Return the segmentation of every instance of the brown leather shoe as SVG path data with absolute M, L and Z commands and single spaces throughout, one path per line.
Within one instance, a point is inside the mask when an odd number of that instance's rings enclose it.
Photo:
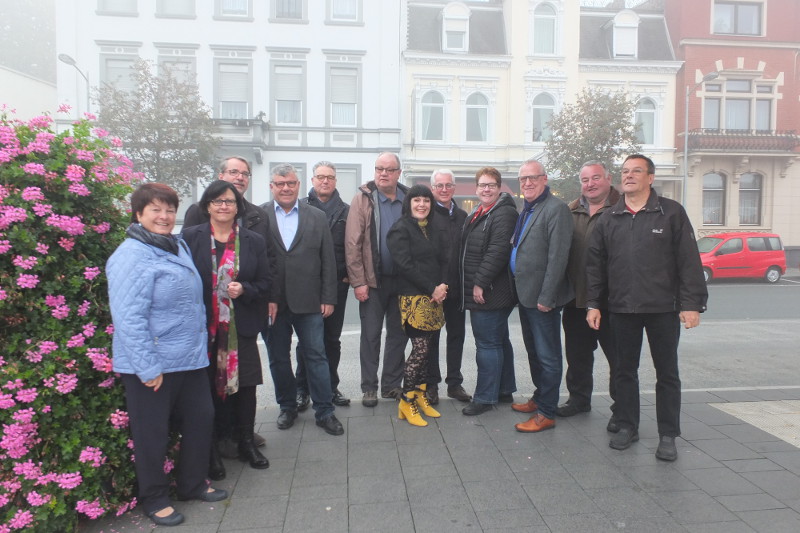
M 516 403 L 511 405 L 512 409 L 518 412 L 527 413 L 533 413 L 537 411 L 538 407 L 533 398 L 532 398 L 525 403 L 517 404 Z
M 519 423 L 515 425 L 516 430 L 520 432 L 539 432 L 545 430 L 550 429 L 555 427 L 555 420 L 548 418 L 538 412 L 526 422 Z

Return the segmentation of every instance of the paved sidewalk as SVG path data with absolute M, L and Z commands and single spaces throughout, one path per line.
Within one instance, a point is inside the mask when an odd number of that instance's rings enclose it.
M 343 437 L 331 437 L 315 426 L 311 410 L 301 414 L 294 427 L 285 431 L 276 430 L 277 407 L 258 411 L 259 432 L 267 438 L 266 454 L 272 466 L 262 472 L 237 461 L 226 461 L 228 479 L 214 484 L 232 492 L 231 500 L 217 504 L 178 501 L 175 505 L 188 519 L 173 532 L 346 532 L 350 531 L 433 532 L 629 532 L 800 532 L 800 449 L 713 406 L 720 403 L 759 402 L 800 399 L 800 389 L 762 389 L 719 392 L 683 392 L 682 438 L 678 440 L 679 459 L 671 464 L 654 459 L 657 435 L 653 394 L 642 394 L 641 440 L 622 453 L 608 448 L 608 396 L 595 395 L 592 412 L 558 420 L 556 428 L 540 434 L 516 433 L 513 424 L 526 418 L 506 405 L 478 417 L 466 417 L 459 413 L 464 404 L 444 398 L 439 405 L 442 417 L 425 428 L 416 428 L 396 418 L 396 403 L 383 399 L 375 409 L 363 408 L 356 399 L 350 408 L 338 408 L 336 413 L 347 429 Z M 138 509 L 119 518 L 83 525 L 81 532 L 149 532 L 153 525 Z

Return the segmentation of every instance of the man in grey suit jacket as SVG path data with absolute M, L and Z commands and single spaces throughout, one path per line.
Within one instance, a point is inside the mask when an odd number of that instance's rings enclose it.
M 333 245 L 325 214 L 319 209 L 298 201 L 299 183 L 294 166 L 283 164 L 272 168 L 271 187 L 273 200 L 263 206 L 269 218 L 271 236 L 277 258 L 277 269 L 275 282 L 278 286 L 278 312 L 267 336 L 267 348 L 277 401 L 282 409 L 277 421 L 278 429 L 288 429 L 293 425 L 297 415 L 297 386 L 291 363 L 291 339 L 293 328 L 304 348 L 303 356 L 317 425 L 331 435 L 341 435 L 344 431 L 342 424 L 335 418 L 327 357 L 325 353 L 323 319 L 331 314 L 337 301 L 337 289 L 336 266 Z
M 538 160 L 527 160 L 519 170 L 520 187 L 525 201 L 514 232 L 511 265 L 515 280 L 521 327 L 535 390 L 533 397 L 527 403 L 511 405 L 514 410 L 533 414 L 529 420 L 515 426 L 519 432 L 537 432 L 554 427 L 562 373 L 562 358 L 560 328 L 562 307 L 575 296 L 567 276 L 566 271 L 573 230 L 573 222 L 568 205 L 550 193 L 543 165 Z

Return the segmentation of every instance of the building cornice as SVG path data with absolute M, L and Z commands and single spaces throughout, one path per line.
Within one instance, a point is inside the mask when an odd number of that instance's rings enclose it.
M 679 44 L 680 47 L 691 46 L 727 47 L 748 48 L 775 48 L 791 50 L 796 50 L 800 49 L 800 43 L 794 42 L 769 41 L 747 40 L 733 40 L 711 39 L 682 39 Z
M 409 52 L 407 51 L 402 54 L 407 65 L 427 65 L 457 67 L 508 68 L 511 63 L 511 56 L 481 56 L 466 54 L 430 54 Z
M 648 73 L 675 74 L 682 68 L 683 62 L 679 61 L 646 62 L 638 61 L 629 63 L 618 61 L 579 61 L 579 72 L 614 72 L 637 73 Z

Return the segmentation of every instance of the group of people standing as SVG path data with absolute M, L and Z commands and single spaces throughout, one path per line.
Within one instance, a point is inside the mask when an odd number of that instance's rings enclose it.
M 611 185 L 611 175 L 603 163 L 589 160 L 580 170 L 581 196 L 568 205 L 551 193 L 543 163 L 531 159 L 521 165 L 518 178 L 524 202 L 520 213 L 512 196 L 503 190 L 500 170 L 483 167 L 475 175 L 477 207 L 469 214 L 456 205 L 454 172 L 444 169 L 434 171 L 429 185 L 400 185 L 401 163 L 394 153 L 381 153 L 376 160 L 374 179 L 361 186 L 349 206 L 338 196 L 335 164 L 324 160 L 314 166 L 308 198 L 299 199 L 300 182 L 291 164 L 272 168 L 270 186 L 273 200 L 259 207 L 243 199 L 252 175 L 248 161 L 234 156 L 221 162 L 218 178 L 186 213 L 182 236 L 173 236 L 179 197 L 167 186 L 151 183 L 140 186 L 131 197 L 132 221 L 127 238 L 108 261 L 109 294 L 114 324 L 114 370 L 122 374 L 133 435 L 140 500 L 146 514 L 158 525 L 178 525 L 184 517 L 171 506 L 163 463 L 171 427 L 182 435 L 177 490 L 178 498 L 218 501 L 227 497 L 225 490 L 209 488 L 205 478 L 222 479 L 227 475 L 221 457 L 238 458 L 257 470 L 270 467 L 260 448 L 265 440 L 255 433 L 256 388 L 263 380 L 256 337 L 264 336 L 279 412 L 277 428 L 288 429 L 311 402 L 317 426 L 333 436 L 345 433 L 334 408 L 351 403 L 339 390 L 340 339 L 348 290 L 353 287 L 361 321 L 360 353 L 362 405 L 376 407 L 378 396 L 398 401 L 398 418 L 418 427 L 428 425 L 424 417 L 436 418 L 442 372 L 439 363 L 440 330 L 446 326 L 446 395 L 465 403 L 464 416 L 481 415 L 502 402 L 531 417 L 515 426 L 519 432 L 538 432 L 555 427 L 555 420 L 591 410 L 594 353 L 599 343 L 610 365 L 611 448 L 624 449 L 639 438 L 638 367 L 644 329 L 657 373 L 658 459 L 676 459 L 675 437 L 679 436 L 680 392 L 677 356 L 680 321 L 688 328 L 696 326 L 708 298 L 691 225 L 681 205 L 657 195 L 652 188 L 656 168 L 647 157 L 634 153 L 623 162 L 621 194 Z M 516 384 L 508 318 L 517 305 L 535 393 L 524 403 L 513 403 Z M 477 380 L 473 396 L 464 389 L 461 367 L 467 309 L 476 346 Z M 558 406 L 562 372 L 561 327 L 565 338 L 567 401 Z M 291 333 L 298 338 L 296 371 L 292 368 Z M 386 333 L 381 375 L 381 334 L 385 323 Z

